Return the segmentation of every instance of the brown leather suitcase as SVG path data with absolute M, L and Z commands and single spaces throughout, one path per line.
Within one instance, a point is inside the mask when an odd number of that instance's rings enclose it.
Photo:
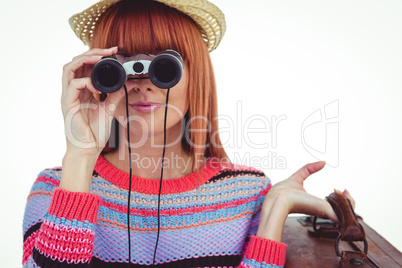
M 356 252 L 356 257 L 352 254 L 347 262 L 340 263 L 341 257 L 338 257 L 335 249 L 335 245 L 337 238 L 329 238 L 320 236 L 319 229 L 330 228 L 331 226 L 338 228 L 336 224 L 329 220 L 317 219 L 317 225 L 313 228 L 313 217 L 309 216 L 304 217 L 288 217 L 285 224 L 282 241 L 288 245 L 286 256 L 286 261 L 285 268 L 290 268 L 295 267 L 299 268 L 308 267 L 359 267 L 359 254 L 364 251 L 364 242 L 358 241 L 348 242 L 344 241 L 340 241 L 338 246 L 339 248 L 338 252 Z M 365 223 L 361 217 L 357 217 L 358 221 L 364 229 L 367 243 L 367 255 L 361 254 L 367 257 L 366 262 L 369 263 L 369 267 L 385 267 L 387 268 L 402 267 L 402 253 L 399 251 Z

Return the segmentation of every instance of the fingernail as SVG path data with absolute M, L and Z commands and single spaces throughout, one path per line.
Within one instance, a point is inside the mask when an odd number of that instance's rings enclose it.
M 100 59 L 104 56 L 95 55 L 91 55 L 92 58 L 94 58 Z
M 118 48 L 116 45 L 115 47 L 107 48 L 108 49 L 103 49 L 103 51 L 108 52 L 113 51 L 117 48 Z
M 109 107 L 110 112 L 111 111 L 115 111 L 116 107 L 116 105 L 114 104 L 110 104 Z

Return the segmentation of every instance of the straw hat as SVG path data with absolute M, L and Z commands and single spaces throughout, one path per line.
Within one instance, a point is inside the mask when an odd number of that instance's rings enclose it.
M 218 7 L 206 0 L 154 0 L 176 9 L 187 15 L 193 19 L 197 25 L 203 38 L 207 44 L 210 52 L 218 46 L 226 30 L 226 24 L 224 15 Z M 100 0 L 100 1 L 83 11 L 74 15 L 69 19 L 69 23 L 78 38 L 82 40 L 88 46 L 92 38 L 94 29 L 99 18 L 107 8 L 121 0 Z

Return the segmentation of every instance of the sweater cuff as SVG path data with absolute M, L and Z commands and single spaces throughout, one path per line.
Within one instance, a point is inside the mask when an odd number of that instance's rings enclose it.
M 83 222 L 87 220 L 91 223 L 95 223 L 97 219 L 98 210 L 100 205 L 100 199 L 98 195 L 94 194 L 78 192 L 70 192 L 62 189 L 56 188 L 53 193 L 50 206 L 48 212 L 49 214 L 54 215 L 60 218 L 62 217 L 71 220 L 75 219 Z
M 278 266 L 284 266 L 286 258 L 286 253 L 287 245 L 283 243 L 278 242 L 253 235 L 251 236 L 249 244 L 246 251 L 245 256 L 248 259 L 253 259 L 260 263 L 265 262 L 269 264 L 274 264 Z

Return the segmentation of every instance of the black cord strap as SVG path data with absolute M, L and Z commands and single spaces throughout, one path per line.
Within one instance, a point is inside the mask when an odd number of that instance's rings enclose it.
M 170 90 L 170 88 L 168 88 L 167 91 L 165 108 L 164 123 L 164 143 L 162 155 L 161 167 L 161 171 L 160 184 L 158 198 L 158 230 L 156 243 L 154 252 L 153 261 L 153 266 L 155 265 L 155 261 L 157 248 L 160 234 L 160 199 L 162 184 L 163 174 L 164 158 L 165 154 L 166 138 L 166 128 L 167 116 L 168 102 Z
M 127 221 L 128 243 L 128 261 L 130 267 L 131 265 L 131 245 L 130 222 L 130 207 L 131 195 L 132 173 L 132 164 L 131 153 L 130 134 L 129 121 L 128 98 L 128 94 L 126 85 L 124 85 L 125 92 L 126 106 L 127 128 L 127 136 L 129 156 L 129 164 L 130 168 L 129 179 L 129 185 L 127 205 Z M 163 176 L 163 171 L 165 151 L 166 141 L 166 131 L 167 113 L 168 103 L 170 88 L 167 90 L 165 110 L 164 121 L 164 140 L 161 165 L 161 171 L 160 184 L 158 196 L 158 227 L 157 238 L 154 251 L 153 260 L 153 266 L 155 265 L 156 253 L 159 240 L 160 232 L 160 198 L 162 186 Z
M 129 177 L 129 183 L 127 211 L 127 220 L 128 240 L 128 259 L 129 267 L 131 264 L 131 245 L 130 224 L 130 206 L 131 194 L 132 174 L 132 167 L 131 152 L 130 137 L 129 133 L 130 133 L 129 124 L 129 120 L 128 99 L 128 94 L 126 85 L 124 85 L 125 93 L 126 105 L 127 135 L 128 146 L 129 156 L 129 164 L 130 168 Z

